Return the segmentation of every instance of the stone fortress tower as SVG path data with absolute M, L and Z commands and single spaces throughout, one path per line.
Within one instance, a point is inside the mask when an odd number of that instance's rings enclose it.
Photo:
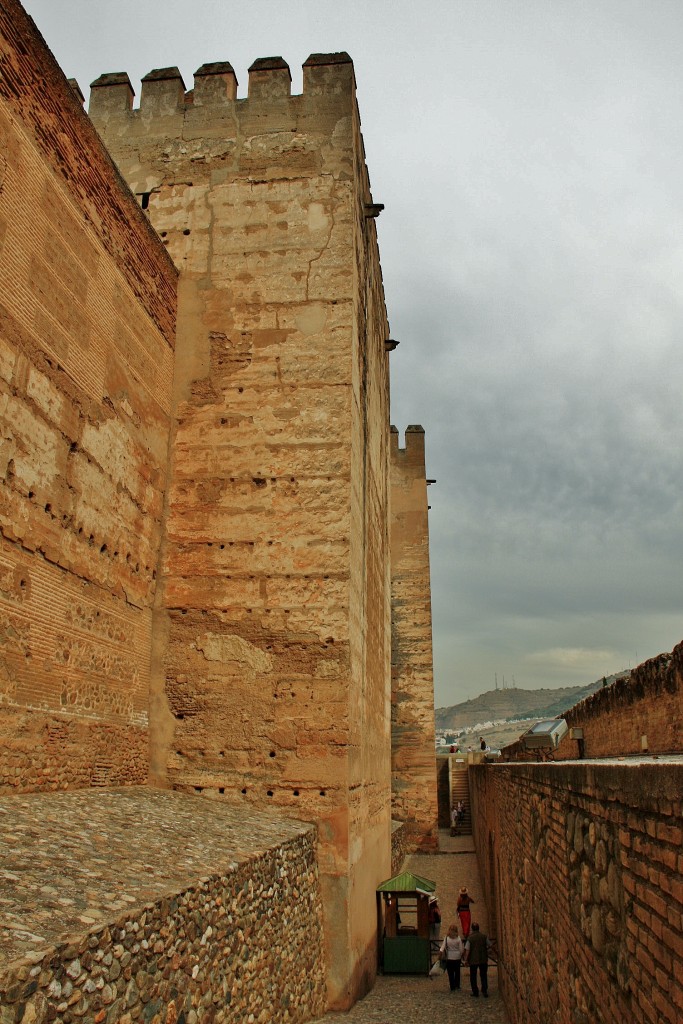
M 249 70 L 248 99 L 237 99 L 237 78 L 228 62 L 202 66 L 189 93 L 176 68 L 153 71 L 143 79 L 139 110 L 126 74 L 104 75 L 92 85 L 89 110 L 92 123 L 138 202 L 134 203 L 56 67 L 49 65 L 17 3 L 2 22 L 7 61 L 0 130 L 9 158 L 0 199 L 0 272 L 15 288 L 3 292 L 3 529 L 1 606 L 10 626 L 3 635 L 1 784 L 25 790 L 148 783 L 317 823 L 330 1005 L 345 1007 L 370 985 L 376 969 L 375 886 L 391 873 L 391 800 L 392 500 L 389 423 L 389 336 L 375 226 L 377 213 L 366 169 L 351 59 L 346 54 L 314 55 L 304 65 L 303 95 L 290 95 L 290 70 L 281 58 L 258 59 Z M 433 701 L 423 690 L 415 712 L 426 720 L 410 736 L 426 749 L 393 768 L 394 789 L 412 790 L 402 801 L 413 847 L 432 845 L 436 826 Z M 425 640 L 422 685 L 432 687 L 428 563 L 419 598 Z M 412 620 L 405 600 L 396 630 Z M 435 795 L 416 813 L 424 785 Z M 34 231 L 25 224 L 27 208 L 34 210 Z M 416 785 L 415 763 L 428 766 Z M 426 509 L 419 544 L 427 544 Z
M 227 63 L 200 67 L 189 96 L 176 68 L 154 71 L 143 80 L 139 111 L 126 75 L 102 76 L 91 88 L 90 117 L 181 273 L 174 387 L 171 477 L 167 500 L 167 528 L 155 604 L 155 647 L 150 686 L 156 712 L 150 723 L 153 777 L 157 782 L 285 809 L 319 822 L 331 990 L 340 994 L 373 969 L 374 895 L 377 874 L 389 874 L 389 646 L 388 333 L 370 188 L 363 155 L 352 63 L 346 54 L 310 57 L 305 66 L 303 96 L 290 96 L 290 70 L 280 58 L 256 61 L 250 71 L 248 100 L 236 100 L 236 75 Z
M 425 432 L 420 425 L 407 427 L 404 448 L 400 448 L 398 430 L 392 426 L 390 443 L 391 487 L 392 685 L 392 786 L 393 812 L 396 818 L 405 823 L 411 848 L 429 851 L 438 850 L 437 795 L 432 783 L 435 776 L 434 694 L 427 485 L 436 482 L 425 479 Z

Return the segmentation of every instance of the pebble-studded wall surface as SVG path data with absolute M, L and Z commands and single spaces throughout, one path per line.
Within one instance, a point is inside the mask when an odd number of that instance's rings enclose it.
M 315 854 L 316 828 L 295 821 L 238 812 L 206 798 L 139 788 L 99 793 L 88 791 L 0 798 L 0 1023 L 143 1022 L 150 1024 L 210 1021 L 295 1022 L 312 1018 L 324 1010 L 325 994 L 321 903 Z

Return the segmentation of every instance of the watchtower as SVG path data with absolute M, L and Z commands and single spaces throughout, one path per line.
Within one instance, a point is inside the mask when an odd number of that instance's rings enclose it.
M 169 487 L 165 511 L 165 539 L 156 594 L 150 704 L 151 768 L 155 782 L 250 805 L 265 806 L 318 822 L 331 1006 L 345 1007 L 368 987 L 376 969 L 375 886 L 390 872 L 390 679 L 388 331 L 375 227 L 379 206 L 373 202 L 364 156 L 352 61 L 345 53 L 312 56 L 304 63 L 303 95 L 290 95 L 290 69 L 280 57 L 256 60 L 249 70 L 248 98 L 238 100 L 236 76 L 229 62 L 202 65 L 189 93 L 176 67 L 153 71 L 143 79 L 139 110 L 127 74 L 104 75 L 92 85 L 89 115 L 180 272 Z
M 392 796 L 395 816 L 406 824 L 408 847 L 427 851 L 438 849 L 433 663 L 428 508 L 427 487 L 435 481 L 425 478 L 425 431 L 419 424 L 406 428 L 404 448 L 400 446 L 398 430 L 392 426 L 390 446 L 391 480 L 392 690 Z

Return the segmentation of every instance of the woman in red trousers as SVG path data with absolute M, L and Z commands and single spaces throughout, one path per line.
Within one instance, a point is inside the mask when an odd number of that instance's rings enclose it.
M 466 886 L 463 886 L 460 890 L 457 902 L 456 910 L 459 917 L 464 940 L 468 938 L 471 926 L 471 917 L 470 904 L 476 902 L 469 894 Z

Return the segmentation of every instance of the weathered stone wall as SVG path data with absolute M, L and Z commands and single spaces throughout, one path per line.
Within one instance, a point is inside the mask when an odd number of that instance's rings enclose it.
M 451 822 L 451 796 L 450 773 L 450 760 L 449 756 L 440 755 L 436 759 L 437 796 L 438 802 L 438 828 L 450 828 Z
M 629 763 L 471 766 L 477 854 L 485 883 L 490 920 L 500 951 L 499 974 L 512 1024 L 552 1021 L 556 1024 L 674 1024 L 683 1018 L 683 911 L 681 797 L 683 790 L 683 762 Z
M 405 448 L 400 448 L 398 430 L 391 428 L 391 503 L 392 767 L 392 799 L 394 816 L 408 824 L 408 846 L 414 850 L 436 849 L 438 845 L 438 813 L 434 713 L 434 701 L 427 484 L 425 474 L 424 429 L 413 425 L 406 430 Z
M 152 769 L 158 782 L 213 793 L 238 804 L 277 807 L 318 822 L 332 1004 L 345 1006 L 369 985 L 376 969 L 374 888 L 390 868 L 388 441 L 388 329 L 351 61 L 344 54 L 310 58 L 304 67 L 304 95 L 291 97 L 289 67 L 281 60 L 256 61 L 249 73 L 249 99 L 235 100 L 236 82 L 229 63 L 200 68 L 190 95 L 175 68 L 152 73 L 143 80 L 140 110 L 132 110 L 132 91 L 125 75 L 105 76 L 92 89 L 90 113 L 121 171 L 140 198 L 180 271 L 173 461 L 163 579 L 156 613 L 152 697 Z
M 589 758 L 638 754 L 644 749 L 654 755 L 681 751 L 683 732 L 683 642 L 670 653 L 662 654 L 636 667 L 629 676 L 619 679 L 580 702 L 562 716 L 570 728 L 581 728 L 583 732 L 583 753 L 578 742 L 567 733 L 553 756 L 557 760 L 575 759 L 582 755 Z M 505 758 L 523 760 L 535 758 L 535 754 L 527 752 L 520 741 L 505 748 Z
M 50 714 L 32 707 L 20 708 L 5 706 L 0 709 L 0 730 L 2 734 L 2 748 L 0 752 L 0 792 L 30 792 L 40 790 L 50 791 L 84 787 L 108 787 L 145 783 L 148 770 L 148 739 L 147 730 L 99 720 L 94 722 L 87 718 L 61 712 Z
M 0 46 L 3 55 L 0 82 L 0 733 L 0 790 L 130 783 L 148 778 L 147 732 L 152 610 L 166 473 L 173 359 L 176 271 L 111 162 L 73 92 L 31 22 L 15 0 L 6 0 L 0 8 Z
M 109 1024 L 144 1022 L 195 1024 L 199 1021 L 299 1022 L 324 1013 L 325 989 L 321 903 L 314 827 L 244 815 L 244 821 L 214 801 L 165 792 L 129 789 L 125 792 L 55 794 L 50 806 L 35 797 L 0 799 L 0 822 L 10 817 L 14 828 L 10 843 L 5 829 L 0 840 L 3 914 L 0 919 L 0 1020 L 4 1023 Z M 128 820 L 141 844 L 125 859 L 116 859 L 129 840 L 124 828 Z M 50 902 L 62 907 L 62 915 L 44 913 Z
M 407 840 L 407 828 L 404 822 L 392 822 L 391 845 L 391 858 L 390 877 L 393 877 L 400 873 L 408 852 L 406 840 Z

